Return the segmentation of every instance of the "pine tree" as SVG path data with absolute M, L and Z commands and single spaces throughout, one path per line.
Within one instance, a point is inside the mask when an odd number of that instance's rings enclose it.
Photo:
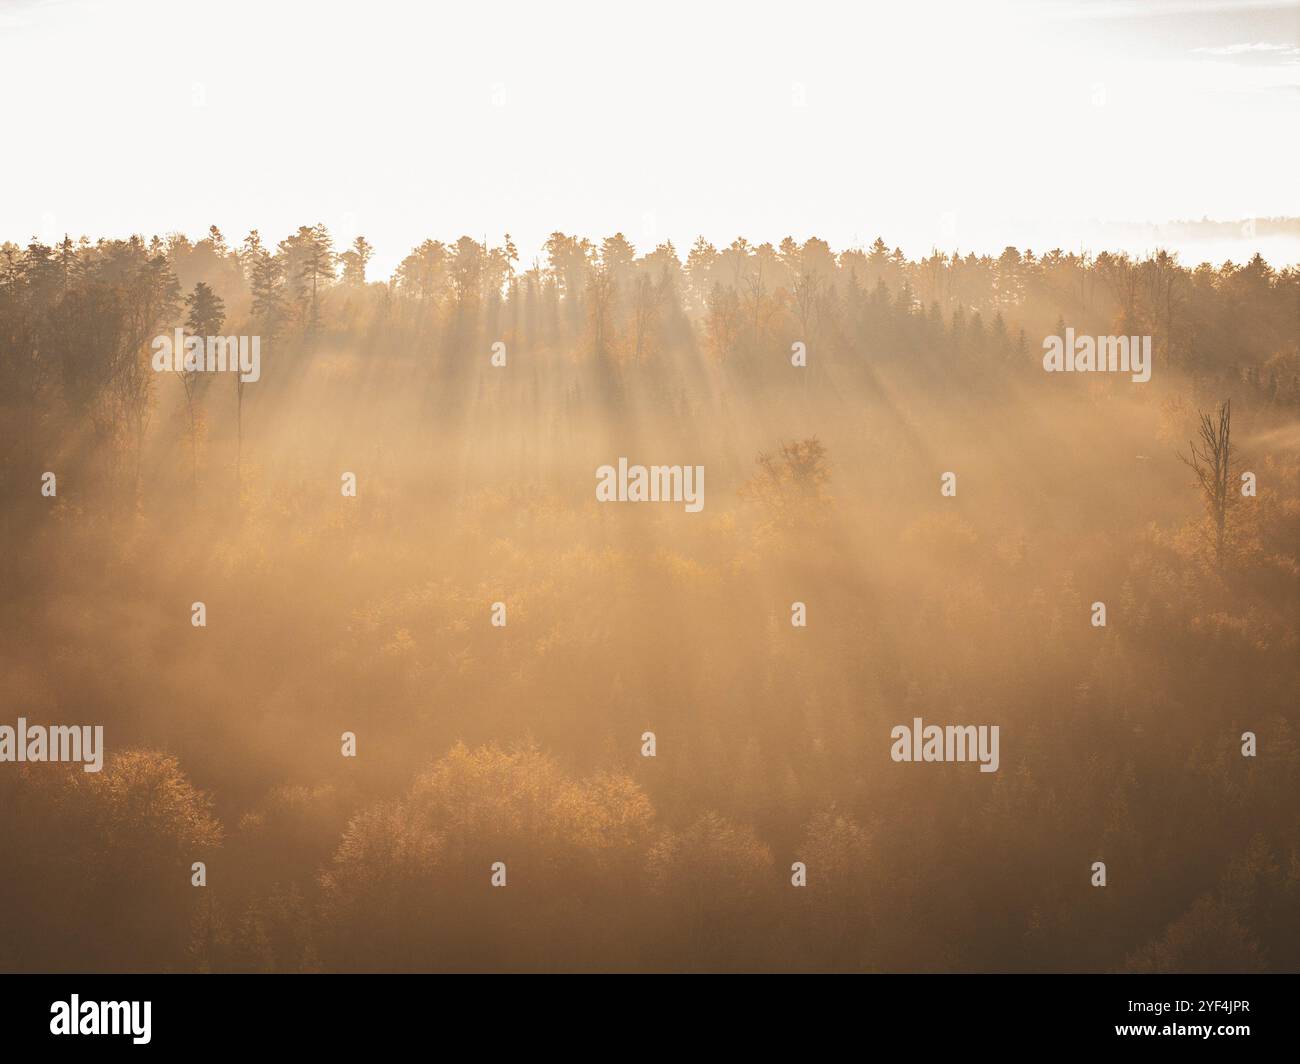
M 251 313 L 260 330 L 260 335 L 267 340 L 273 339 L 278 333 L 283 314 L 284 290 L 284 261 L 279 257 L 270 253 L 262 244 L 257 230 L 253 230 L 244 241 L 244 249 L 241 257 L 251 296 Z
M 225 320 L 225 304 L 205 282 L 200 281 L 196 285 L 192 293 L 186 297 L 185 304 L 188 311 L 186 325 L 193 335 L 206 337 L 219 335 Z
M 192 336 L 207 338 L 218 336 L 225 321 L 225 308 L 223 302 L 206 283 L 199 281 L 185 301 L 187 312 L 186 326 Z M 183 369 L 180 375 L 184 386 L 188 413 L 192 463 L 192 486 L 197 491 L 197 447 L 198 425 L 196 402 L 201 367 L 194 369 Z
M 319 291 L 335 278 L 335 265 L 336 259 L 331 238 L 324 224 L 318 224 L 309 230 L 303 249 L 302 268 L 302 278 L 305 284 L 310 287 L 310 309 L 309 328 L 314 330 L 319 322 Z
M 363 236 L 357 236 L 350 249 L 340 254 L 338 258 L 343 268 L 342 280 L 345 287 L 356 289 L 364 287 L 366 280 L 365 276 L 367 265 L 373 254 L 373 248 Z

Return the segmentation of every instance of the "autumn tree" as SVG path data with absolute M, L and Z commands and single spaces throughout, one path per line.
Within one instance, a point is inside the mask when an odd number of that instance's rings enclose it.
M 224 834 L 213 814 L 211 798 L 191 785 L 175 757 L 155 751 L 128 750 L 109 758 L 99 773 L 84 773 L 79 766 L 38 765 L 0 774 L 0 851 L 10 856 L 0 883 L 0 905 L 7 917 L 0 925 L 0 955 L 5 965 L 48 970 L 155 970 L 182 965 L 189 924 L 200 892 L 191 886 L 192 862 L 211 862 Z
M 654 330 L 657 324 L 665 292 L 646 271 L 637 276 L 633 286 L 631 305 L 631 319 L 633 339 L 633 360 L 637 365 L 642 361 Z
M 816 520 L 828 499 L 825 489 L 831 475 L 825 445 L 815 436 L 802 440 L 781 443 L 778 452 L 761 452 L 756 459 L 758 470 L 740 489 L 741 497 L 760 505 L 776 524 L 788 524 L 803 520 Z
M 584 934 L 594 921 L 620 918 L 608 899 L 626 895 L 639 882 L 641 854 L 649 844 L 654 809 L 630 778 L 604 774 L 575 779 L 547 756 L 534 749 L 469 748 L 458 744 L 419 778 L 403 797 L 369 806 L 351 819 L 328 868 L 322 873 L 323 907 L 331 947 L 357 967 L 427 968 L 430 964 L 491 965 L 494 959 L 533 957 L 541 964 L 558 924 Z M 503 862 L 506 883 L 526 883 L 523 906 L 506 914 L 492 902 L 489 880 L 495 862 Z

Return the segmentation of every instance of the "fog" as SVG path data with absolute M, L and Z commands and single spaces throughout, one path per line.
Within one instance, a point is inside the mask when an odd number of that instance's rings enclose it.
M 0 966 L 7 970 L 1265 970 L 1300 964 L 1297 688 L 1300 628 L 1300 276 L 1257 257 L 1219 267 L 1106 252 L 907 257 L 881 241 L 863 251 L 807 242 L 656 248 L 555 234 L 536 265 L 471 238 L 420 243 L 388 280 L 367 277 L 367 244 L 339 248 L 322 225 L 230 245 L 221 233 L 0 248 L 1 722 L 103 726 L 105 766 L 0 763 Z M 190 334 L 260 336 L 261 378 L 240 388 L 235 374 L 154 372 L 149 341 L 180 326 Z M 1151 381 L 1112 372 L 1045 373 L 1044 339 L 1075 333 L 1153 337 Z M 598 468 L 643 464 L 705 468 L 703 505 L 597 501 Z M 999 727 L 999 765 L 895 760 L 891 730 L 925 724 Z M 1218 545 L 1215 509 L 1186 463 L 1200 421 L 1230 402 L 1232 474 L 1254 473 L 1256 495 L 1233 481 Z

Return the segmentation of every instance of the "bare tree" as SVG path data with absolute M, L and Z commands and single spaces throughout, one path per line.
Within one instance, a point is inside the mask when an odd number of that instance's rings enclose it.
M 1235 478 L 1235 465 L 1230 436 L 1230 400 L 1224 400 L 1216 414 L 1201 412 L 1197 438 L 1189 443 L 1190 456 L 1178 454 L 1179 459 L 1196 473 L 1211 522 L 1212 542 L 1217 566 L 1222 567 L 1227 543 L 1229 510 L 1235 498 L 1231 485 Z
M 757 503 L 765 510 L 770 521 L 778 525 L 788 525 L 802 520 L 816 523 L 823 519 L 825 508 L 830 500 L 824 489 L 830 478 L 830 464 L 826 447 L 816 436 L 802 440 L 781 444 L 779 452 L 763 452 L 755 459 L 759 471 L 740 487 L 739 493 L 742 498 Z

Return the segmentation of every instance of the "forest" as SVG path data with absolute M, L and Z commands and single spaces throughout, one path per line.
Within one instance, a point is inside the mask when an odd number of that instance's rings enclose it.
M 820 239 L 651 247 L 555 232 L 532 262 L 510 240 L 423 239 L 381 280 L 368 242 L 313 224 L 284 238 L 167 235 L 0 244 L 0 724 L 103 726 L 104 766 L 0 763 L 0 971 L 334 971 L 1297 971 L 1300 952 L 1300 269 L 1263 260 L 1191 265 L 1170 252 L 936 251 L 914 261 L 884 242 L 836 250 Z M 599 503 L 596 471 L 621 459 L 708 470 L 703 507 Z M 998 768 L 890 760 L 891 729 L 914 721 L 1000 728 Z M 1151 338 L 1151 375 L 1043 372 L 1044 347 L 1068 334 Z M 151 344 L 179 335 L 258 338 L 259 374 L 153 367 Z

